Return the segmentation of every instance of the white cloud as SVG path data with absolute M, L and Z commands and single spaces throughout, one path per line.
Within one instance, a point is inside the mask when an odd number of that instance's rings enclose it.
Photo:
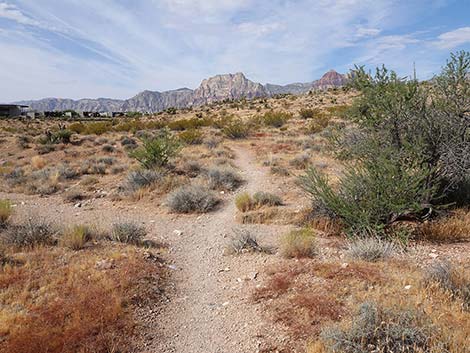
M 24 14 L 15 6 L 11 4 L 4 2 L 0 2 L 0 18 L 4 18 L 15 21 L 16 22 L 25 25 L 29 25 L 38 26 L 39 24 L 40 23 L 32 19 Z
M 463 44 L 470 43 L 470 27 L 463 27 L 458 29 L 448 32 L 442 34 L 438 36 L 438 40 L 434 42 L 435 46 L 441 49 L 452 49 L 459 46 Z

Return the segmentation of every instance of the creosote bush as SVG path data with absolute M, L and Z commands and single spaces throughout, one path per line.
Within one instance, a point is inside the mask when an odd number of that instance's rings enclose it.
M 171 192 L 168 198 L 168 206 L 172 212 L 181 213 L 203 213 L 208 212 L 214 209 L 220 201 L 211 191 L 201 186 L 195 185 L 190 185 L 181 187 Z
M 269 111 L 264 114 L 262 118 L 263 123 L 267 126 L 279 128 L 283 126 L 288 120 L 292 118 L 292 114 L 286 112 L 278 111 Z
M 0 229 L 4 228 L 7 226 L 13 211 L 11 203 L 9 200 L 0 200 Z
M 468 121 L 468 108 L 470 104 L 470 52 L 461 52 L 452 56 L 440 74 L 431 82 L 421 83 L 416 80 L 401 79 L 395 72 L 390 72 L 384 67 L 377 69 L 374 76 L 367 73 L 363 67 L 355 69 L 351 85 L 362 93 L 354 101 L 353 107 L 345 109 L 347 116 L 357 127 L 356 136 L 361 136 L 344 143 L 344 138 L 351 137 L 341 132 L 331 138 L 336 153 L 347 160 L 345 171 L 335 189 L 330 186 L 326 178 L 311 168 L 301 180 L 303 187 L 310 195 L 315 205 L 326 210 L 333 216 L 340 218 L 349 228 L 349 234 L 364 233 L 385 237 L 394 223 L 404 219 L 423 220 L 433 216 L 437 208 L 455 203 L 468 204 L 470 197 L 470 190 L 467 186 L 470 167 L 470 135 Z
M 249 134 L 250 129 L 249 128 L 247 124 L 245 123 L 240 119 L 236 119 L 228 122 L 226 124 L 223 128 L 223 133 L 228 137 L 232 139 L 241 139 L 246 138 Z
M 203 134 L 199 131 L 195 129 L 191 129 L 182 132 L 178 134 L 178 138 L 185 144 L 190 145 L 195 145 L 202 144 L 203 142 Z
M 318 250 L 315 233 L 312 229 L 308 228 L 304 228 L 297 230 L 293 230 L 285 235 L 281 238 L 280 251 L 283 256 L 287 258 L 300 258 L 313 257 L 318 254 Z
M 161 130 L 158 136 L 151 138 L 142 138 L 143 145 L 130 152 L 129 155 L 139 161 L 143 168 L 150 169 L 164 167 L 168 164 L 169 160 L 176 155 L 180 148 L 180 143 L 176 137 L 172 136 L 170 132 L 166 130 Z

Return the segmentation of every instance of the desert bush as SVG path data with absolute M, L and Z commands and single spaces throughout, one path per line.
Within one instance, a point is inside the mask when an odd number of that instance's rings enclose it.
M 255 236 L 252 235 L 248 230 L 244 229 L 238 229 L 234 231 L 235 235 L 231 238 L 229 245 L 228 243 L 227 249 L 229 253 L 234 253 L 239 254 L 249 252 L 253 252 L 270 253 L 271 249 L 268 247 L 260 246 Z
M 85 225 L 75 225 L 65 229 L 62 234 L 59 240 L 59 244 L 72 250 L 82 250 L 88 241 L 92 240 L 93 231 L 89 226 Z
M 281 239 L 280 251 L 283 256 L 287 258 L 296 258 L 313 257 L 318 254 L 318 250 L 315 233 L 312 229 L 307 228 L 303 228 L 298 230 L 294 230 L 284 235 Z
M 57 242 L 55 237 L 56 233 L 55 227 L 45 220 L 38 217 L 31 217 L 22 223 L 11 225 L 7 228 L 5 232 L 0 235 L 0 239 L 3 244 L 19 248 L 31 248 L 40 245 L 53 245 Z
M 211 138 L 210 138 L 205 141 L 205 145 L 210 149 L 214 149 L 217 148 L 221 141 L 219 140 L 221 139 Z
M 265 192 L 256 192 L 253 196 L 253 203 L 259 207 L 264 206 L 279 206 L 283 204 L 282 199 L 278 196 L 271 193 Z
M 147 232 L 144 226 L 138 224 L 134 222 L 120 222 L 112 224 L 112 231 L 111 229 L 110 239 L 117 242 L 137 245 L 141 244 L 144 237 L 146 236 Z
M 282 166 L 274 165 L 272 165 L 270 169 L 271 173 L 275 175 L 287 177 L 288 176 L 290 176 L 290 173 L 288 169 Z
M 396 221 L 408 218 L 425 219 L 432 215 L 435 208 L 449 204 L 455 196 L 455 191 L 459 190 L 460 200 L 470 200 L 470 195 L 464 195 L 470 188 L 464 188 L 470 168 L 468 122 L 463 118 L 468 110 L 470 95 L 463 93 L 470 91 L 470 53 L 463 52 L 453 55 L 441 74 L 425 86 L 414 80 L 404 80 L 382 66 L 373 77 L 361 67 L 354 71 L 352 85 L 362 93 L 355 101 L 348 115 L 357 127 L 357 137 L 348 143 L 334 143 L 339 155 L 347 156 L 350 160 L 336 190 L 332 189 L 323 177 L 311 169 L 303 179 L 304 188 L 316 203 L 344 221 L 353 230 L 364 230 L 368 233 L 382 233 Z M 332 139 L 340 141 L 348 135 L 340 134 Z
M 291 160 L 289 161 L 289 165 L 298 169 L 306 169 L 310 163 L 310 158 L 309 154 L 305 153 L 298 155 Z
M 416 213 L 423 209 L 422 201 L 436 190 L 427 188 L 426 181 L 430 172 L 410 162 L 406 167 L 395 161 L 392 156 L 376 156 L 375 160 L 368 160 L 360 164 L 352 165 L 344 172 L 336 191 L 330 186 L 327 178 L 321 174 L 314 168 L 309 168 L 304 176 L 300 177 L 300 184 L 312 199 L 315 208 L 322 209 L 331 216 L 338 217 L 349 227 L 350 233 L 360 232 L 385 236 L 385 226 L 392 223 L 407 214 Z
M 242 182 L 242 178 L 233 170 L 224 168 L 225 169 L 216 168 L 212 168 L 207 171 L 208 180 L 208 184 L 211 189 L 216 190 L 234 190 L 240 186 Z
M 246 212 L 252 209 L 254 203 L 252 198 L 249 193 L 245 192 L 242 193 L 236 196 L 235 200 L 235 204 L 237 209 L 242 212 Z
M 203 213 L 208 212 L 214 209 L 220 201 L 212 192 L 200 186 L 191 185 L 189 186 L 184 186 L 177 189 L 170 194 L 168 198 L 168 205 L 171 211 L 178 213 L 190 213 L 194 212 L 199 213 Z
M 199 131 L 195 129 L 191 129 L 178 133 L 178 138 L 185 144 L 189 145 L 193 145 L 202 144 L 203 140 L 203 134 Z
M 38 139 L 38 142 L 43 145 L 48 145 L 62 143 L 66 144 L 69 143 L 74 132 L 68 129 L 66 129 L 61 127 L 56 131 L 46 131 L 46 133 Z
M 83 174 L 93 174 L 102 175 L 106 174 L 106 170 L 107 166 L 106 164 L 102 162 L 98 162 L 97 160 L 93 159 L 89 159 L 84 161 L 80 167 L 80 173 Z
M 125 184 L 125 188 L 133 192 L 144 187 L 150 186 L 154 184 L 162 179 L 162 175 L 155 171 L 143 169 L 144 170 L 139 170 L 131 171 L 127 176 Z
M 85 125 L 85 129 L 82 133 L 91 135 L 92 134 L 97 135 L 101 135 L 108 132 L 112 130 L 112 124 L 109 122 L 90 122 Z
M 288 120 L 292 118 L 292 116 L 290 113 L 278 111 L 269 111 L 264 114 L 262 118 L 263 123 L 267 126 L 276 127 L 278 128 L 283 126 Z
M 394 307 L 392 308 L 384 308 L 373 302 L 364 302 L 359 308 L 358 312 L 353 318 L 351 324 L 347 327 L 331 327 L 324 330 L 321 335 L 327 344 L 328 352 L 361 353 L 367 353 L 372 351 L 383 352 L 404 352 L 408 353 L 425 352 L 433 352 L 431 342 L 435 339 L 437 335 L 433 326 L 430 320 L 423 312 L 407 309 Z M 445 344 L 440 348 L 445 351 Z
M 128 137 L 123 137 L 121 140 L 121 145 L 126 148 L 132 149 L 137 147 L 137 143 L 135 139 Z
M 0 229 L 4 228 L 7 226 L 13 211 L 11 203 L 9 200 L 1 200 L 0 198 Z
M 240 119 L 230 120 L 223 128 L 223 133 L 228 137 L 232 139 L 239 139 L 246 138 L 249 134 L 249 130 L 250 132 L 249 126 Z
M 306 108 L 304 108 L 299 111 L 299 115 L 301 119 L 312 119 L 321 111 L 317 108 L 313 109 Z
M 98 163 L 102 163 L 108 166 L 109 166 L 113 165 L 116 161 L 117 160 L 113 157 L 99 157 L 97 161 Z
M 57 170 L 61 179 L 72 179 L 76 178 L 79 174 L 76 169 L 64 164 L 61 164 Z
M 307 127 L 307 132 L 311 134 L 316 134 L 321 132 L 326 128 L 327 128 L 330 122 L 330 119 L 328 115 L 324 113 L 321 113 L 316 116 L 314 120 L 309 123 Z
M 130 156 L 138 160 L 143 167 L 149 169 L 157 168 L 166 166 L 171 158 L 176 155 L 180 148 L 180 142 L 166 129 L 161 131 L 159 135 L 153 138 L 145 138 L 142 140 L 143 146 L 136 149 L 129 153 Z
M 350 258 L 373 262 L 386 259 L 391 257 L 397 252 L 397 248 L 395 244 L 391 242 L 371 237 L 372 238 L 360 238 L 350 242 L 347 250 L 347 254 Z
M 470 311 L 470 276 L 465 269 L 461 269 L 453 265 L 449 262 L 438 262 L 427 267 L 424 271 L 424 283 L 429 286 L 436 284 L 444 290 L 449 292 L 454 298 L 461 299 L 463 303 L 463 308 Z
M 115 147 L 109 144 L 106 144 L 102 146 L 102 151 L 107 153 L 111 153 L 116 151 Z
M 183 172 L 189 176 L 190 177 L 195 177 L 199 175 L 202 171 L 203 169 L 199 162 L 195 161 L 188 161 L 184 163 L 182 167 Z

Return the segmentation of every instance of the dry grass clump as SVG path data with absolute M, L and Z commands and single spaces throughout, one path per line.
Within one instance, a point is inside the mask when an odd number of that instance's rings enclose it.
M 24 249 L 32 248 L 39 245 L 52 245 L 56 243 L 56 236 L 57 232 L 54 226 L 44 219 L 37 217 L 31 217 L 22 223 L 10 225 L 0 236 L 0 241 L 5 245 L 21 249 L 26 248 Z
M 235 199 L 235 204 L 237 209 L 242 212 L 246 212 L 252 209 L 253 202 L 252 198 L 250 194 L 246 192 L 245 192 L 238 194 Z
M 464 310 L 470 310 L 470 275 L 468 271 L 462 268 L 457 267 L 448 262 L 438 262 L 425 269 L 424 278 L 425 284 L 429 286 L 437 285 L 452 296 L 453 299 L 461 299 Z
M 315 233 L 312 229 L 308 228 L 303 228 L 298 230 L 294 230 L 284 235 L 281 239 L 280 250 L 282 255 L 287 258 L 298 258 L 313 257 L 318 254 L 318 250 Z
M 112 230 L 110 235 L 110 239 L 117 242 L 129 244 L 140 245 L 147 233 L 145 227 L 141 225 L 134 222 L 120 222 L 112 224 Z
M 0 200 L 0 229 L 5 228 L 7 225 L 13 212 L 12 206 L 10 201 L 8 200 Z
M 181 213 L 204 213 L 213 210 L 221 201 L 209 190 L 201 186 L 193 185 L 188 186 L 183 186 L 173 191 L 168 197 L 168 206 L 172 212 Z
M 23 262 L 22 266 L 5 266 L 0 273 L 0 334 L 2 341 L 0 353 L 35 353 L 40 352 L 59 353 L 92 352 L 96 353 L 127 352 L 132 350 L 131 338 L 134 333 L 135 322 L 132 316 L 132 303 L 139 302 L 156 291 L 150 289 L 152 283 L 159 283 L 160 269 L 156 266 L 145 260 L 143 256 L 132 248 L 121 246 L 77 253 L 70 257 L 65 248 L 39 248 L 24 254 L 13 255 Z M 100 268 L 96 265 L 104 261 L 112 263 L 112 267 Z
M 387 259 L 393 256 L 397 251 L 397 247 L 394 243 L 376 238 L 360 238 L 350 242 L 347 250 L 347 254 L 350 258 L 373 262 Z
M 239 230 L 234 230 L 235 235 L 234 236 L 227 247 L 228 252 L 231 253 L 242 254 L 240 253 L 252 252 L 271 253 L 272 251 L 270 248 L 259 245 L 259 244 L 255 236 L 254 236 L 248 231 L 244 229 Z
M 47 164 L 46 160 L 42 157 L 38 155 L 37 156 L 33 156 L 31 160 L 31 167 L 36 170 L 39 170 L 44 168 Z
M 298 155 L 289 161 L 289 165 L 295 168 L 300 169 L 306 169 L 310 163 L 311 162 L 310 155 L 306 153 L 304 153 L 299 155 Z
M 234 190 L 240 186 L 242 182 L 242 178 L 233 170 L 224 168 L 225 169 L 214 168 L 207 171 L 208 180 L 208 184 L 211 189 L 216 190 L 227 190 L 231 191 Z
M 395 307 L 387 308 L 372 302 L 366 302 L 360 305 L 358 312 L 352 319 L 351 323 L 345 327 L 338 326 L 324 329 L 321 335 L 327 347 L 328 352 L 360 353 L 379 352 L 404 352 L 408 353 L 427 352 L 439 352 L 446 351 L 446 345 L 441 338 L 437 338 L 440 344 L 436 344 L 436 338 L 438 334 L 433 326 L 431 321 L 424 312 L 413 309 Z
M 62 234 L 59 240 L 59 244 L 64 247 L 68 248 L 72 250 L 80 250 L 84 248 L 86 244 L 93 239 L 94 232 L 92 228 L 86 225 L 74 225 L 74 226 L 66 228 Z
M 279 206 L 283 204 L 282 200 L 279 196 L 266 192 L 256 192 L 252 197 L 248 192 L 243 192 L 238 195 L 235 199 L 235 204 L 238 210 L 242 212 L 246 212 L 265 206 L 273 207 L 274 206 Z
M 418 230 L 418 236 L 425 240 L 435 242 L 454 242 L 470 240 L 470 211 L 466 210 L 458 210 L 448 217 L 438 220 L 424 223 Z

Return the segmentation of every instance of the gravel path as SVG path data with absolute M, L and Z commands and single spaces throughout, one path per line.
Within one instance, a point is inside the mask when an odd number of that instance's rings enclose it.
M 257 281 L 258 269 L 266 263 L 273 261 L 273 256 L 256 254 L 232 255 L 224 255 L 224 250 L 235 228 L 244 227 L 257 236 L 260 242 L 275 244 L 275 238 L 286 227 L 261 225 L 242 226 L 235 221 L 234 195 L 230 195 L 225 201 L 223 207 L 214 213 L 203 215 L 184 225 L 181 235 L 174 235 L 177 239 L 170 240 L 174 252 L 172 258 L 176 267 L 174 278 L 176 285 L 175 296 L 166 307 L 162 316 L 161 326 L 163 333 L 158 345 L 152 352 L 222 353 L 258 352 L 262 334 L 269 334 L 260 315 L 259 308 L 250 301 L 250 294 Z M 256 166 L 254 154 L 248 148 L 233 144 L 232 148 L 236 156 L 235 163 L 246 182 L 241 191 L 255 192 L 259 190 L 273 191 L 274 187 L 266 170 Z
M 139 345 L 139 352 L 154 353 L 227 353 L 258 352 L 262 339 L 274 334 L 272 328 L 265 326 L 261 309 L 250 300 L 253 288 L 263 279 L 262 267 L 276 261 L 275 255 L 259 254 L 225 255 L 224 251 L 235 229 L 245 228 L 255 235 L 261 244 L 276 245 L 278 236 L 290 227 L 275 225 L 241 225 L 235 220 L 236 210 L 233 201 L 236 193 L 243 191 L 267 191 L 280 193 L 279 187 L 273 184 L 268 169 L 257 166 L 254 153 L 248 146 L 236 143 L 230 146 L 235 154 L 235 163 L 246 182 L 238 192 L 223 195 L 224 201 L 221 207 L 214 212 L 202 215 L 177 215 L 164 213 L 150 202 L 114 202 L 106 198 L 96 198 L 79 207 L 64 202 L 60 195 L 45 197 L 0 192 L 0 199 L 9 198 L 16 204 L 15 218 L 21 219 L 30 215 L 39 215 L 60 225 L 69 224 L 88 223 L 106 227 L 119 220 L 136 220 L 146 225 L 150 237 L 167 244 L 169 253 L 165 256 L 171 272 L 167 294 L 167 302 L 161 307 L 139 310 L 142 341 Z M 283 337 L 270 337 L 272 341 Z

